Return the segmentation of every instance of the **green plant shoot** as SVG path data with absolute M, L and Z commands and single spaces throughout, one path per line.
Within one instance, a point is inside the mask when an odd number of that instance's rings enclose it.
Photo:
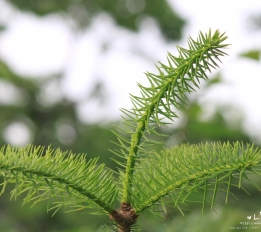
M 225 42 L 227 36 L 217 30 L 213 34 L 210 29 L 206 34 L 200 32 L 197 39 L 188 38 L 188 49 L 177 47 L 178 53 L 177 57 L 168 52 L 166 64 L 159 62 L 157 74 L 147 72 L 146 75 L 149 81 L 149 86 L 138 85 L 140 89 L 140 96 L 131 95 L 132 109 L 122 109 L 122 126 L 115 129 L 117 140 L 118 149 L 111 151 L 119 157 L 115 161 L 120 168 L 116 174 L 103 164 L 98 164 L 98 159 L 89 159 L 84 155 L 78 155 L 49 148 L 37 147 L 32 145 L 22 148 L 17 148 L 7 145 L 0 150 L 0 172 L 3 177 L 1 194 L 4 192 L 7 184 L 13 184 L 14 188 L 11 193 L 12 199 L 22 195 L 25 203 L 35 204 L 40 201 L 46 200 L 48 204 L 48 210 L 53 210 L 54 213 L 62 207 L 66 207 L 67 211 L 78 211 L 88 209 L 88 212 L 106 214 L 111 220 L 114 230 L 120 232 L 129 232 L 137 229 L 138 216 L 145 211 L 155 212 L 159 207 L 164 211 L 168 205 L 176 207 L 183 214 L 182 205 L 190 199 L 197 193 L 201 193 L 201 197 L 197 194 L 197 199 L 202 205 L 202 210 L 208 203 L 212 209 L 214 207 L 217 192 L 226 191 L 226 202 L 231 191 L 231 186 L 242 188 L 242 180 L 248 180 L 255 185 L 249 178 L 249 174 L 261 175 L 261 150 L 253 144 L 244 144 L 237 142 L 232 144 L 219 142 L 194 145 L 180 145 L 159 151 L 155 150 L 154 146 L 164 140 L 165 135 L 158 133 L 157 127 L 162 126 L 167 127 L 169 123 L 178 117 L 175 111 L 181 107 L 186 106 L 188 101 L 187 96 L 200 86 L 200 81 L 208 79 L 207 73 L 218 67 L 221 57 L 227 55 L 224 51 L 228 46 Z M 107 232 L 110 227 L 104 227 Z M 207 199 L 211 193 L 211 200 Z

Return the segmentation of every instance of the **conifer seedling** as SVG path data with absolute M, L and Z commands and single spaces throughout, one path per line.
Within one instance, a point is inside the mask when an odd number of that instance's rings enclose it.
M 10 197 L 15 198 L 22 194 L 24 198 L 23 202 L 35 204 L 40 201 L 46 200 L 49 210 L 55 212 L 64 206 L 68 211 L 80 211 L 92 209 L 97 213 L 106 214 L 111 220 L 114 230 L 120 232 L 128 232 L 138 230 L 139 215 L 146 211 L 156 212 L 160 209 L 165 210 L 167 205 L 174 206 L 183 214 L 182 205 L 195 196 L 204 208 L 207 203 L 212 209 L 215 204 L 215 199 L 218 192 L 225 191 L 227 200 L 233 185 L 242 188 L 242 181 L 247 180 L 256 187 L 249 177 L 250 174 L 261 175 L 261 150 L 253 144 L 244 144 L 240 141 L 232 144 L 218 142 L 193 145 L 185 144 L 176 146 L 158 151 L 153 149 L 165 135 L 159 133 L 157 129 L 160 126 L 168 127 L 169 122 L 177 118 L 176 110 L 188 104 L 187 96 L 198 88 L 201 80 L 208 80 L 207 74 L 218 67 L 221 57 L 227 55 L 224 51 L 229 45 L 224 43 L 228 36 L 216 30 L 213 34 L 210 29 L 205 35 L 200 31 L 197 39 L 188 38 L 188 49 L 177 47 L 178 52 L 177 56 L 167 53 L 167 64 L 159 63 L 157 67 L 158 74 L 146 73 L 150 86 L 139 85 L 141 96 L 130 96 L 133 105 L 132 109 L 122 109 L 122 126 L 115 128 L 117 150 L 111 151 L 119 157 L 114 160 L 120 168 L 116 173 L 109 169 L 103 164 L 98 164 L 98 158 L 90 159 L 84 155 L 78 155 L 48 148 L 30 145 L 22 148 L 18 148 L 8 145 L 1 148 L 0 153 L 0 172 L 3 177 L 1 185 L 3 194 L 8 183 L 14 186 Z M 104 231 L 109 231 L 109 227 L 104 227 Z

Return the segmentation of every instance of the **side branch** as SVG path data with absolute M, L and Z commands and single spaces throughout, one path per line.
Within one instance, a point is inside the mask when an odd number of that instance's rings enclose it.
M 97 159 L 92 159 L 87 162 L 85 155 L 76 155 L 63 153 L 59 150 L 53 151 L 49 149 L 43 154 L 44 149 L 40 147 L 36 148 L 29 146 L 24 148 L 16 149 L 9 147 L 0 151 L 0 167 L 1 173 L 5 178 L 2 191 L 3 192 L 7 183 L 12 182 L 16 183 L 14 194 L 15 197 L 28 190 L 31 193 L 25 198 L 25 202 L 34 201 L 33 195 L 37 195 L 39 199 L 45 199 L 49 198 L 49 195 L 54 196 L 61 197 L 62 194 L 67 195 L 69 200 L 65 200 L 68 205 L 83 205 L 83 207 L 87 203 L 96 207 L 97 206 L 108 214 L 113 211 L 113 205 L 117 197 L 117 193 L 118 191 L 113 179 L 112 172 L 104 169 L 104 165 L 97 166 Z M 74 201 L 70 202 L 71 196 Z
M 162 151 L 146 163 L 140 164 L 139 170 L 136 174 L 133 185 L 138 190 L 139 194 L 134 190 L 132 196 L 134 204 L 135 212 L 139 213 L 152 206 L 157 202 L 163 201 L 164 197 L 171 197 L 175 206 L 185 202 L 188 197 L 193 195 L 194 191 L 203 190 L 204 194 L 202 201 L 204 208 L 207 192 L 212 192 L 211 208 L 213 207 L 217 191 L 222 191 L 227 192 L 227 199 L 231 186 L 236 186 L 241 189 L 243 179 L 249 180 L 251 184 L 256 185 L 247 176 L 254 173 L 261 175 L 260 169 L 261 163 L 261 150 L 249 144 L 246 146 L 237 142 L 233 144 L 225 143 L 193 145 L 178 145 L 171 149 L 162 150 Z

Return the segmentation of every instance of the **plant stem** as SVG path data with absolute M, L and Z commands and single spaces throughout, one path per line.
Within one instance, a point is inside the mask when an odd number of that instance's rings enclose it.
M 110 218 L 114 221 L 116 222 L 118 228 L 118 232 L 130 232 L 131 230 L 132 225 L 135 223 L 138 217 L 138 216 L 135 212 L 135 211 L 129 203 L 125 203 L 123 202 L 118 210 L 112 210 L 114 211 L 110 214 Z

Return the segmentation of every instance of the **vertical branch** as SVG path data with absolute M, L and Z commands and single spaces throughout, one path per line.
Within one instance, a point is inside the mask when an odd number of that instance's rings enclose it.
M 142 138 L 145 133 L 152 133 L 156 131 L 149 125 L 152 122 L 158 125 L 164 125 L 161 118 L 167 118 L 171 120 L 178 116 L 171 110 L 173 105 L 177 108 L 186 104 L 186 93 L 190 93 L 195 91 L 192 85 L 198 87 L 199 79 L 207 79 L 205 71 L 218 67 L 216 60 L 220 61 L 218 56 L 223 56 L 227 54 L 220 49 L 229 45 L 227 44 L 221 44 L 227 37 L 217 31 L 212 35 L 210 30 L 209 33 L 204 35 L 201 31 L 199 34 L 199 38 L 195 41 L 190 37 L 188 42 L 190 50 L 178 47 L 179 57 L 175 57 L 169 53 L 167 57 L 169 66 L 160 63 L 160 67 L 157 67 L 159 71 L 158 75 L 150 73 L 146 74 L 150 83 L 150 87 L 145 87 L 139 84 L 142 96 L 140 97 L 130 95 L 134 106 L 132 111 L 124 110 L 123 112 L 130 117 L 132 122 L 136 123 L 136 126 L 131 125 L 131 132 L 130 130 L 131 137 L 126 146 L 124 144 L 125 141 L 119 134 L 118 139 L 120 142 L 119 146 L 125 150 L 124 158 L 126 159 L 125 174 L 123 181 L 122 202 L 125 203 L 131 203 L 131 196 L 132 182 L 136 159 L 140 149 Z M 122 150 L 115 153 L 121 156 Z M 127 125 L 129 125 L 129 121 L 125 120 Z

